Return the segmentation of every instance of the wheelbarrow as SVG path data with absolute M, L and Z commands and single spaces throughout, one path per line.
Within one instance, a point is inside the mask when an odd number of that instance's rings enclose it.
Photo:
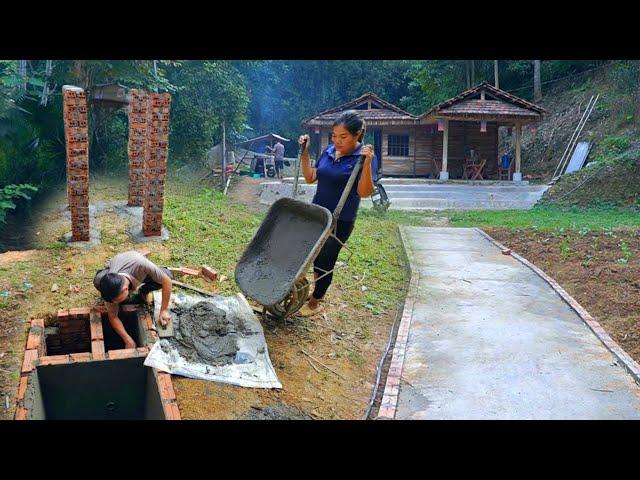
M 307 203 L 291 198 L 282 198 L 273 203 L 266 216 L 242 255 L 235 269 L 235 280 L 241 291 L 261 305 L 275 317 L 282 319 L 292 315 L 300 309 L 309 297 L 310 283 L 306 277 L 310 267 L 327 240 L 331 237 L 344 246 L 335 234 L 337 221 L 357 176 L 363 164 L 364 156 L 360 156 L 348 180 L 347 184 L 333 213 L 324 207 Z M 322 271 L 318 279 L 330 274 L 332 271 Z

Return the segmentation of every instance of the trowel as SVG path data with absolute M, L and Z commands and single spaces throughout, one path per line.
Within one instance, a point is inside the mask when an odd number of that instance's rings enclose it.
M 161 298 L 160 294 L 156 291 L 153 292 L 154 315 L 153 317 L 157 332 L 160 338 L 174 337 L 174 328 L 173 326 L 175 318 L 175 314 L 171 311 L 171 320 L 163 327 L 159 319 L 160 310 Z
M 171 320 L 163 327 L 159 319 L 159 312 L 154 312 L 154 320 L 159 337 L 161 338 L 174 337 L 174 330 L 173 323 L 175 315 L 171 312 Z

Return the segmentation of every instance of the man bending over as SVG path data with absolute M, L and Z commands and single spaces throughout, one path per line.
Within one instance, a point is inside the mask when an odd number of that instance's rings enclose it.
M 168 269 L 159 267 L 137 251 L 128 251 L 114 256 L 107 264 L 105 268 L 97 272 L 94 279 L 94 285 L 105 301 L 109 320 L 112 327 L 123 340 L 126 348 L 136 348 L 135 342 L 126 331 L 122 322 L 118 317 L 119 305 L 129 300 L 130 293 L 138 289 L 138 295 L 145 303 L 150 304 L 152 300 L 152 291 L 162 288 L 162 297 L 160 314 L 159 318 L 162 325 L 166 325 L 172 317 L 168 309 L 173 275 Z M 135 302 L 135 297 L 130 299 Z

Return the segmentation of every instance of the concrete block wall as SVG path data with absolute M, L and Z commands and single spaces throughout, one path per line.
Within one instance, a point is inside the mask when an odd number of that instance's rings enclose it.
M 145 182 L 144 171 L 149 151 L 147 147 L 147 141 L 149 129 L 149 94 L 143 90 L 133 89 L 130 92 L 129 128 L 128 152 L 129 164 L 129 179 L 128 202 L 128 206 L 143 206 L 145 191 Z
M 169 115 L 171 96 L 167 93 L 159 94 L 153 92 L 149 97 L 149 120 L 148 141 L 147 145 L 148 153 L 144 174 L 145 195 L 144 199 L 143 224 L 143 232 L 145 236 L 161 236 L 164 193 L 164 187 L 168 154 Z
M 88 241 L 90 228 L 89 219 L 89 196 L 88 192 L 89 184 L 88 132 L 86 96 L 84 90 L 78 87 L 66 85 L 63 88 L 63 115 L 66 147 L 67 167 L 67 192 L 72 224 L 72 241 Z

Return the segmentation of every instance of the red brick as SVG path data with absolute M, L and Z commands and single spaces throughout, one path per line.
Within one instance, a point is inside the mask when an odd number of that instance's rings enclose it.
M 23 363 L 21 373 L 27 373 L 31 372 L 34 368 L 34 363 L 38 358 L 38 351 L 34 349 L 30 350 L 25 351 Z
M 95 360 L 104 360 L 105 358 L 105 351 L 104 342 L 101 340 L 95 340 L 97 341 L 92 341 L 91 346 L 91 352 Z
M 70 355 L 55 355 L 53 356 L 45 356 L 40 358 L 40 365 L 46 365 L 65 364 L 70 363 Z
M 149 348 L 147 347 L 137 347 L 136 350 L 137 351 L 139 356 L 144 356 L 148 355 L 149 351 Z
M 393 419 L 395 414 L 395 410 L 393 408 L 389 407 L 384 407 L 386 408 L 380 408 L 377 419 Z
M 21 406 L 17 408 L 15 416 L 15 420 L 26 420 L 27 412 L 27 411 L 23 406 L 22 408 Z
M 157 381 L 159 388 L 162 400 L 167 401 L 176 399 L 175 393 L 173 388 L 171 379 L 171 375 L 167 373 L 157 373 Z
M 103 333 L 102 320 L 100 315 L 95 308 L 91 313 L 90 320 L 90 332 L 92 341 L 103 340 L 104 338 Z
M 26 348 L 28 350 L 34 349 L 38 350 L 41 345 L 42 331 L 41 329 L 38 333 L 34 332 L 34 328 L 33 327 L 29 333 Z
M 88 307 L 83 307 L 79 308 L 75 308 L 69 309 L 69 315 L 78 316 L 89 316 L 91 311 L 92 310 Z
M 167 420 L 181 420 L 181 417 L 180 412 L 178 406 L 176 402 L 172 402 L 164 405 L 166 417 L 167 417 Z
M 43 329 L 45 328 L 45 324 L 43 319 L 33 319 L 31 322 L 31 326 L 34 327 L 39 327 Z
M 118 359 L 133 358 L 138 356 L 137 348 L 132 348 L 130 349 L 126 349 L 112 350 L 108 351 L 108 359 Z
M 76 362 L 82 362 L 91 361 L 92 357 L 91 353 L 87 352 L 82 352 L 84 353 L 74 353 L 70 354 L 70 357 L 71 361 Z
M 206 265 L 202 265 L 201 267 L 201 271 L 203 275 L 203 276 L 212 281 L 216 281 L 218 278 L 218 272 L 215 270 L 211 268 Z
M 57 316 L 59 320 L 64 320 L 68 318 L 69 316 L 69 310 L 58 310 Z
M 25 375 L 21 377 L 18 392 L 17 401 L 19 402 L 23 400 L 25 395 L 28 384 L 28 379 L 30 378 L 26 375 Z

